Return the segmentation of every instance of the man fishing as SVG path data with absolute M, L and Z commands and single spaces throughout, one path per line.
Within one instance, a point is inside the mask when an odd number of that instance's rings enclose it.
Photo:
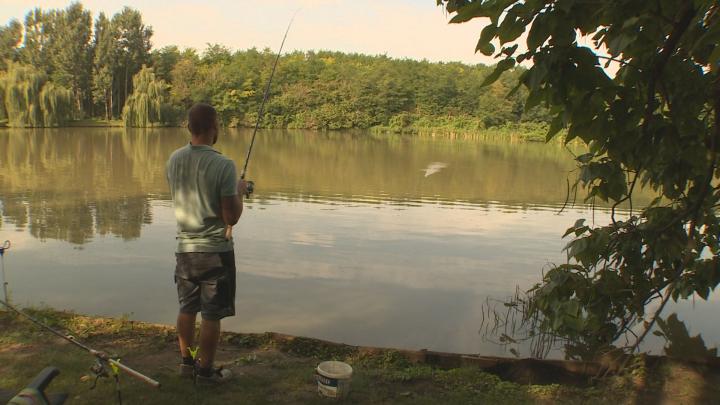
M 234 304 L 236 284 L 236 275 L 232 236 L 228 229 L 238 222 L 243 210 L 243 198 L 247 193 L 247 182 L 238 178 L 234 162 L 213 148 L 218 138 L 219 127 L 216 110 L 211 105 L 199 103 L 192 106 L 188 112 L 188 127 L 191 134 L 191 142 L 172 153 L 166 165 L 166 173 L 174 206 L 177 223 L 177 242 L 175 280 L 180 307 L 177 322 L 178 337 L 182 362 L 179 373 L 184 376 L 195 376 L 198 382 L 224 382 L 233 376 L 230 370 L 214 367 L 214 359 L 220 335 L 221 319 L 235 314 Z M 196 316 L 199 311 L 202 317 L 198 356 L 193 356 Z

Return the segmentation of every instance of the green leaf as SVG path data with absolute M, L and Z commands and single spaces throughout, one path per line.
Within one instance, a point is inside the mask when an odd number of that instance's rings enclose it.
M 524 21 L 520 18 L 508 15 L 505 18 L 499 27 L 497 34 L 501 44 L 502 44 L 516 40 L 519 37 L 525 32 L 526 25 Z
M 548 68 L 545 64 L 536 64 L 526 72 L 526 73 L 523 77 L 523 81 L 530 90 L 537 90 L 547 78 Z
M 547 22 L 546 14 L 539 14 L 535 19 L 529 31 L 526 43 L 529 50 L 534 50 L 541 46 L 550 37 L 551 28 Z
M 539 91 L 533 91 L 528 94 L 525 105 L 524 109 L 527 111 L 538 105 L 539 105 L 543 98 L 543 94 Z
M 518 47 L 518 44 L 516 44 L 510 47 L 504 47 L 501 52 L 503 54 L 507 56 L 511 56 L 514 54 Z
M 492 39 L 496 36 L 497 28 L 494 24 L 489 24 L 483 28 L 475 50 L 476 52 L 480 51 L 484 55 L 489 56 L 493 54 L 496 48 L 491 44 Z
M 484 43 L 479 41 L 476 47 L 476 52 L 480 51 L 483 55 L 487 56 L 491 56 L 495 51 L 495 48 L 493 44 L 489 43 L 490 42 Z
M 502 73 L 510 69 L 515 66 L 515 60 L 511 58 L 507 58 L 500 61 L 496 66 L 493 72 L 485 78 L 481 85 L 481 87 L 487 86 L 493 83 L 498 80 Z
M 551 122 L 546 137 L 546 141 L 549 141 L 563 128 L 564 124 L 563 120 L 562 115 L 557 115 Z
M 472 19 L 485 16 L 485 8 L 483 2 L 473 2 L 458 9 L 456 15 L 449 22 L 453 24 L 466 22 Z

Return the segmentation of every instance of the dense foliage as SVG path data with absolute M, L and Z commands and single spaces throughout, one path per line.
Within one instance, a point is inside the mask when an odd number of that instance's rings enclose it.
M 720 282 L 720 225 L 717 214 L 720 192 L 717 163 L 720 144 L 720 5 L 714 0 L 673 1 L 639 1 L 527 0 L 438 0 L 458 23 L 481 17 L 488 18 L 477 45 L 479 52 L 499 58 L 496 74 L 527 60 L 533 65 L 520 76 L 520 85 L 530 92 L 526 106 L 547 105 L 553 116 L 549 137 L 565 126 L 568 130 L 568 139 L 579 138 L 589 145 L 589 153 L 578 157 L 581 183 L 589 187 L 588 200 L 601 199 L 616 204 L 631 202 L 633 193 L 641 184 L 656 191 L 658 198 L 648 206 L 619 218 L 613 209 L 612 223 L 600 226 L 587 224 L 581 219 L 565 234 L 574 237 L 567 246 L 568 263 L 552 268 L 531 291 L 530 316 L 542 316 L 542 330 L 569 340 L 576 356 L 612 346 L 618 337 L 643 324 L 637 343 L 647 334 L 669 299 L 707 298 Z M 613 64 L 618 70 L 612 78 L 603 67 Z M 658 311 L 646 310 L 652 302 L 658 302 Z
M 139 73 L 134 77 L 133 82 L 134 91 L 128 99 L 123 110 L 123 119 L 126 127 L 147 127 L 163 123 L 163 111 L 167 98 L 167 86 L 163 80 L 157 80 L 152 68 L 143 67 Z
M 0 71 L 0 117 L 8 117 L 9 125 L 17 127 L 47 127 L 64 125 L 72 110 L 72 93 L 67 89 L 49 81 L 46 74 L 28 66 L 24 66 L 10 62 L 6 71 Z
M 140 12 L 126 8 L 111 18 L 102 13 L 94 21 L 80 3 L 74 3 L 64 10 L 33 10 L 26 16 L 22 43 L 23 26 L 14 20 L 0 30 L 0 41 L 5 46 L 0 57 L 34 66 L 47 74 L 54 83 L 72 90 L 76 117 L 112 119 L 120 118 L 135 89 L 133 78 L 145 66 L 154 68 L 155 77 L 168 85 L 168 105 L 164 109 L 163 122 L 178 125 L 187 108 L 194 102 L 209 102 L 218 108 L 224 124 L 230 126 L 253 126 L 256 120 L 263 88 L 269 76 L 274 56 L 273 51 L 252 49 L 233 52 L 220 45 L 209 45 L 201 54 L 192 49 L 179 50 L 175 45 L 151 51 L 150 41 L 153 30 L 143 24 Z M 425 129 L 468 131 L 526 123 L 532 128 L 547 121 L 547 112 L 542 108 L 524 109 L 524 90 L 507 98 L 508 91 L 525 69 L 512 69 L 486 89 L 480 85 L 493 69 L 483 65 L 470 66 L 459 63 L 437 63 L 322 51 L 290 53 L 281 58 L 262 123 L 263 127 L 330 129 L 377 127 L 395 131 L 421 131 Z

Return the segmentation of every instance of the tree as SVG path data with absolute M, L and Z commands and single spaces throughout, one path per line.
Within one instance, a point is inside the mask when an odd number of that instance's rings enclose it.
M 37 68 L 47 73 L 51 73 L 50 56 L 50 50 L 52 47 L 52 42 L 55 38 L 54 33 L 55 11 L 46 12 L 39 8 L 35 8 L 26 15 L 25 20 L 25 32 L 21 54 L 21 61 L 26 64 Z
M 202 60 L 204 64 L 214 65 L 215 64 L 228 64 L 231 62 L 232 56 L 230 49 L 222 45 L 218 44 L 208 44 L 203 54 Z
M 140 71 L 133 79 L 133 87 L 135 90 L 128 99 L 123 109 L 123 119 L 126 127 L 147 127 L 164 122 L 162 117 L 163 106 L 167 100 L 167 84 L 162 80 L 156 78 L 152 68 L 143 67 Z
M 198 70 L 199 58 L 194 50 L 189 50 L 182 53 L 178 62 L 173 67 L 171 74 L 171 81 L 173 84 L 171 91 L 171 103 L 176 106 L 186 109 L 190 107 L 194 101 L 198 101 L 194 94 L 196 87 L 195 83 L 198 79 Z
M 117 67 L 117 54 L 116 43 L 117 33 L 110 21 L 104 13 L 100 13 L 96 21 L 94 37 L 92 46 L 93 52 L 92 77 L 92 94 L 93 102 L 102 104 L 104 108 L 106 121 L 112 118 L 113 107 L 113 74 Z
M 631 349 L 635 351 L 670 299 L 685 299 L 696 295 L 706 300 L 720 282 L 720 223 L 717 216 L 720 188 L 717 184 L 720 141 L 720 5 L 714 0 L 672 1 L 645 1 L 623 0 L 600 2 L 565 0 L 474 0 L 437 0 L 453 17 L 451 23 L 461 23 L 479 17 L 489 18 L 477 44 L 477 50 L 500 59 L 494 71 L 485 81 L 486 85 L 524 61 L 531 61 L 533 65 L 518 78 L 528 92 L 526 108 L 544 103 L 552 116 L 548 139 L 567 127 L 566 141 L 579 138 L 589 146 L 589 152 L 578 157 L 580 183 L 588 187 L 588 199 L 601 199 L 613 203 L 611 224 L 593 227 L 580 220 L 566 232 L 574 238 L 567 244 L 568 263 L 552 268 L 530 292 L 529 315 L 543 319 L 540 329 L 568 340 L 575 350 L 570 356 L 610 348 L 618 338 L 645 320 L 645 328 Z M 659 198 L 639 211 L 632 210 L 633 191 L 640 185 L 654 189 Z M 616 210 L 623 203 L 630 203 L 630 212 L 619 219 Z M 647 306 L 657 301 L 660 309 L 648 315 Z M 612 64 L 618 69 L 612 78 L 604 68 Z M 581 37 L 593 46 L 581 46 Z
M 164 47 L 158 50 L 153 50 L 150 56 L 151 61 L 151 65 L 153 68 L 157 77 L 169 83 L 172 81 L 171 73 L 174 67 L 181 58 L 181 53 L 178 48 L 179 47 L 173 45 Z
M 9 22 L 7 26 L 0 26 L 0 70 L 6 69 L 7 65 L 7 61 L 17 61 L 17 48 L 21 42 L 23 34 L 22 24 L 14 19 Z
M 63 125 L 72 115 L 72 93 L 67 89 L 48 81 L 45 73 L 34 68 L 16 63 L 10 63 L 7 72 L 0 73 L 0 91 L 10 127 L 47 127 Z
M 54 15 L 53 38 L 50 49 L 50 59 L 52 64 L 51 77 L 54 82 L 71 90 L 74 96 L 76 111 L 83 113 L 83 102 L 89 89 L 91 60 L 90 59 L 90 43 L 92 18 L 90 12 L 84 9 L 80 3 L 73 3 L 64 10 L 56 11 Z
M 152 28 L 144 25 L 140 12 L 125 6 L 120 13 L 114 15 L 112 21 L 113 28 L 117 33 L 116 45 L 117 49 L 117 66 L 114 74 L 115 82 L 115 93 L 118 100 L 117 106 L 123 105 L 132 91 L 132 78 L 143 66 L 149 62 L 149 54 L 151 47 L 150 39 L 153 33 Z

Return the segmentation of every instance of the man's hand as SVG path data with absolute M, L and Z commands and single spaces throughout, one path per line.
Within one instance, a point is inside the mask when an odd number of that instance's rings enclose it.
M 237 188 L 238 194 L 239 196 L 246 197 L 248 194 L 248 184 L 245 180 L 241 179 L 240 179 L 237 184 Z

